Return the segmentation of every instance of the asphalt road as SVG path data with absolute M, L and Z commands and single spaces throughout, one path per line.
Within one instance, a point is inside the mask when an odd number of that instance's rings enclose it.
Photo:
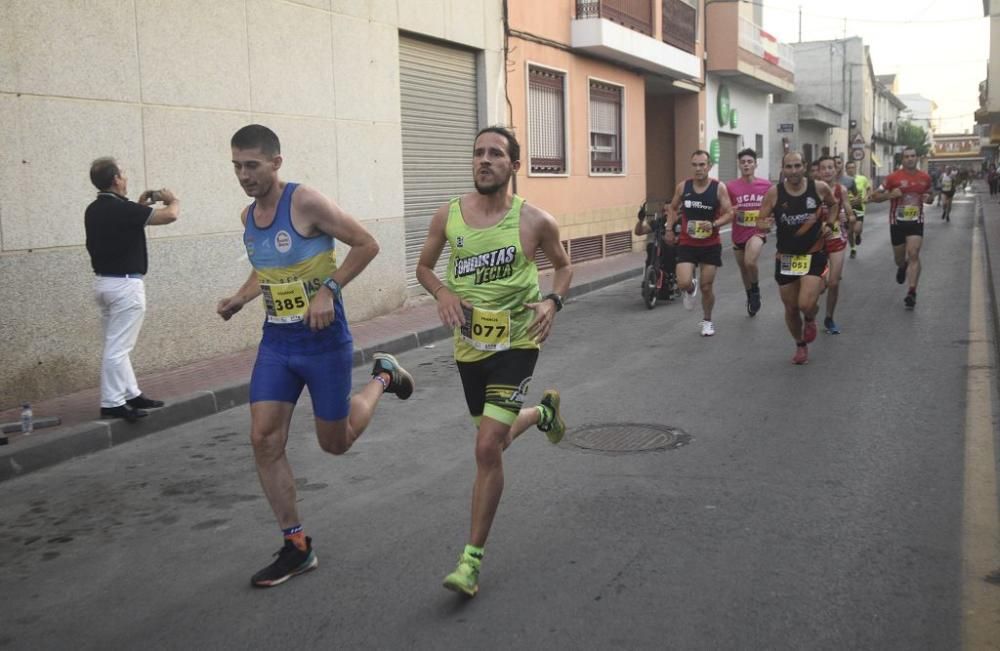
M 473 434 L 448 342 L 400 356 L 419 383 L 411 400 L 384 399 L 368 432 L 345 457 L 329 457 L 315 443 L 308 400 L 297 411 L 288 453 L 299 480 L 300 510 L 321 562 L 319 569 L 272 590 L 252 590 L 248 579 L 280 545 L 280 537 L 255 475 L 248 439 L 249 415 L 246 406 L 5 483 L 0 501 L 0 647 L 24 649 L 231 648 L 736 649 L 955 649 L 961 647 L 961 563 L 963 448 L 973 202 L 957 203 L 949 225 L 930 209 L 918 308 L 905 312 L 890 253 L 884 206 L 871 210 L 858 260 L 848 260 L 838 317 L 844 334 L 818 336 L 808 366 L 796 367 L 771 270 L 763 273 L 763 311 L 748 319 L 736 265 L 727 250 L 717 284 L 716 337 L 699 337 L 700 314 L 671 303 L 646 311 L 635 279 L 569 302 L 535 371 L 532 400 L 547 386 L 559 387 L 571 433 L 589 425 L 641 423 L 677 427 L 692 438 L 678 449 L 619 454 L 586 451 L 566 442 L 554 447 L 532 429 L 505 454 L 507 487 L 484 559 L 480 594 L 470 602 L 440 588 L 466 539 L 473 465 Z

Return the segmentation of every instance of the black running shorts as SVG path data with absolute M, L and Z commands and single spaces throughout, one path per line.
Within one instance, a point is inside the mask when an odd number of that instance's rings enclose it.
M 911 222 L 890 224 L 890 233 L 891 245 L 896 246 L 905 245 L 907 237 L 914 236 L 918 236 L 923 237 L 924 231 L 924 227 L 923 223 Z
M 484 415 L 508 425 L 513 423 L 523 404 L 539 353 L 539 349 L 512 349 L 495 353 L 489 357 L 475 362 L 456 362 L 462 383 L 468 408 L 476 423 Z
M 825 252 L 811 254 L 811 258 L 809 270 L 803 275 L 821 277 L 827 270 L 828 257 Z M 776 256 L 775 263 L 775 279 L 778 285 L 786 285 L 795 282 L 801 278 L 801 275 L 789 275 L 781 273 L 781 253 Z
M 689 263 L 714 266 L 717 267 L 722 267 L 721 252 L 721 244 L 709 246 L 697 246 L 677 245 L 677 264 Z

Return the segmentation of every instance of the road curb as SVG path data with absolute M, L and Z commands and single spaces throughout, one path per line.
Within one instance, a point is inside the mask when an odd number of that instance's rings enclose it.
M 983 247 L 986 269 L 986 288 L 990 303 L 988 311 L 992 324 L 994 356 L 994 360 L 1000 362 L 1000 308 L 997 301 L 997 289 L 995 279 L 1000 270 L 994 268 L 990 244 L 991 240 L 990 233 L 991 229 L 986 222 L 982 196 L 977 192 L 974 219 L 982 231 Z M 1000 399 L 1000 381 L 995 383 L 998 394 L 996 398 Z M 1000 363 L 997 363 L 996 378 L 1000 380 Z
M 128 423 L 122 420 L 106 420 L 89 422 L 58 432 L 47 433 L 28 440 L 21 439 L 14 445 L 0 447 L 0 483 L 78 457 L 90 454 L 245 404 L 249 397 L 249 380 L 207 391 L 202 391 L 172 401 L 162 408 L 150 411 L 149 416 L 136 423 Z M 452 336 L 452 329 L 438 325 L 417 331 L 412 331 L 354 351 L 353 362 L 354 368 L 370 363 L 376 350 L 396 354 L 419 348 Z M 574 298 L 641 275 L 641 268 L 634 268 L 573 286 L 570 301 Z

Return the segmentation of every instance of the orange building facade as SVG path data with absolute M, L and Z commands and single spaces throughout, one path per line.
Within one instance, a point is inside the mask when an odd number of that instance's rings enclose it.
M 510 0 L 508 7 L 507 88 L 510 122 L 522 144 L 522 167 L 517 179 L 517 193 L 556 216 L 572 261 L 579 262 L 633 250 L 635 214 L 644 200 L 657 209 L 672 196 L 674 186 L 687 172 L 691 151 L 705 147 L 705 101 L 703 64 L 704 0 Z

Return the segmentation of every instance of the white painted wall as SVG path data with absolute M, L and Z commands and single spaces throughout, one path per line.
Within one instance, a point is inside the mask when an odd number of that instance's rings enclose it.
M 741 139 L 739 150 L 748 147 L 754 148 L 757 133 L 763 136 L 764 152 L 758 152 L 758 176 L 764 178 L 776 178 L 780 170 L 776 169 L 772 170 L 769 153 L 772 137 L 769 120 L 770 95 L 738 84 L 734 77 L 722 77 L 708 72 L 706 83 L 706 144 L 718 137 L 719 132 L 739 135 Z M 733 128 L 728 125 L 720 126 L 717 107 L 717 101 L 720 84 L 725 84 L 729 91 L 730 107 L 737 109 L 737 127 Z M 715 175 L 717 170 L 713 167 L 711 174 Z
M 0 328 L 6 337 L 1 360 L 0 408 L 97 384 L 100 358 L 100 323 L 91 292 L 92 274 L 84 245 L 83 210 L 96 194 L 88 179 L 89 163 L 98 156 L 113 155 L 129 171 L 131 197 L 148 187 L 171 187 L 182 200 L 181 218 L 173 225 L 149 228 L 150 270 L 147 279 L 148 313 L 133 362 L 140 373 L 254 345 L 258 339 L 262 312 L 255 304 L 225 324 L 214 313 L 215 301 L 234 292 L 250 272 L 240 239 L 240 209 L 249 202 L 231 172 L 229 140 L 235 129 L 255 121 L 272 127 L 282 140 L 285 179 L 308 183 L 327 193 L 375 234 L 381 245 L 380 257 L 344 291 L 348 313 L 353 320 L 389 311 L 405 300 L 405 274 L 398 43 L 400 29 L 472 47 L 482 52 L 481 120 L 485 125 L 506 121 L 503 87 L 501 0 L 88 0 L 1 0 L 0 5 L 0 273 L 0 304 L 20 306 L 0 313 Z

